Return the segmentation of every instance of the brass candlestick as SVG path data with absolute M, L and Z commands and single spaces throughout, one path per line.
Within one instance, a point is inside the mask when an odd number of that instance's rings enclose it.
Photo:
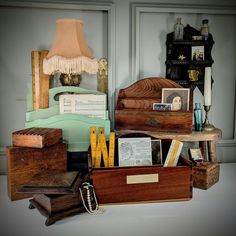
M 209 114 L 210 108 L 212 106 L 208 105 L 207 106 L 205 105 L 204 104 L 204 109 L 206 114 L 205 115 L 205 120 L 203 124 L 203 130 L 206 131 L 211 131 L 215 129 L 215 127 L 209 123 L 208 116 L 208 112 Z

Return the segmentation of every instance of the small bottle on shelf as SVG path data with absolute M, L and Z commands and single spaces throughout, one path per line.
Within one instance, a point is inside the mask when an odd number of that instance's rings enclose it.
M 194 114 L 194 119 L 195 131 L 201 131 L 203 130 L 203 126 L 202 111 L 201 104 L 199 103 L 195 103 Z
M 202 20 L 201 34 L 203 39 L 203 40 L 207 40 L 209 36 L 209 30 L 208 21 L 209 20 L 206 19 Z
M 181 23 L 181 18 L 177 18 L 177 21 L 175 25 L 174 26 L 174 40 L 183 40 L 184 25 Z

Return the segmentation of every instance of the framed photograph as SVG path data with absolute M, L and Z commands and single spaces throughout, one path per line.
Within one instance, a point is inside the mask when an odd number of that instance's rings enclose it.
M 177 111 L 181 110 L 184 111 L 188 111 L 189 109 L 190 90 L 189 88 L 162 88 L 162 103 L 171 103 L 172 105 L 172 111 Z
M 191 60 L 198 61 L 204 60 L 204 46 L 192 46 L 191 55 Z
M 171 110 L 172 108 L 172 104 L 170 103 L 153 103 L 153 110 L 164 111 Z
M 189 151 L 190 159 L 194 160 L 192 161 L 200 162 L 204 161 L 204 159 L 200 149 L 198 148 L 190 148 Z
M 151 138 L 149 137 L 138 137 L 134 138 L 119 138 L 118 141 L 118 152 L 119 166 L 139 166 L 152 165 L 152 157 Z
M 152 154 L 152 163 L 155 164 L 163 164 L 162 157 L 162 149 L 161 140 L 159 139 L 153 139 L 151 140 Z

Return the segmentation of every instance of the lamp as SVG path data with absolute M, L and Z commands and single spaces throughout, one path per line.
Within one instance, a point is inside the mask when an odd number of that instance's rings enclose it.
M 56 34 L 50 50 L 43 62 L 43 70 L 45 74 L 54 74 L 59 72 L 61 73 L 60 78 L 62 85 L 74 85 L 79 86 L 81 80 L 80 75 L 81 73 L 86 72 L 90 74 L 96 74 L 98 69 L 98 65 L 97 61 L 93 56 L 90 50 L 87 45 L 83 30 L 83 21 L 74 19 L 58 19 L 56 22 Z

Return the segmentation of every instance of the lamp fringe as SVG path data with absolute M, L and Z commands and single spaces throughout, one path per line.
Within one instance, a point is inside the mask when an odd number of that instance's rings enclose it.
M 91 59 L 83 56 L 84 57 L 72 58 L 73 59 L 64 58 L 60 56 L 54 56 L 48 59 L 44 57 L 43 64 L 43 72 L 46 74 L 53 74 L 57 72 L 68 74 L 80 74 L 84 72 L 86 72 L 90 74 L 96 74 L 98 70 L 98 64 L 96 59 L 95 58 Z

